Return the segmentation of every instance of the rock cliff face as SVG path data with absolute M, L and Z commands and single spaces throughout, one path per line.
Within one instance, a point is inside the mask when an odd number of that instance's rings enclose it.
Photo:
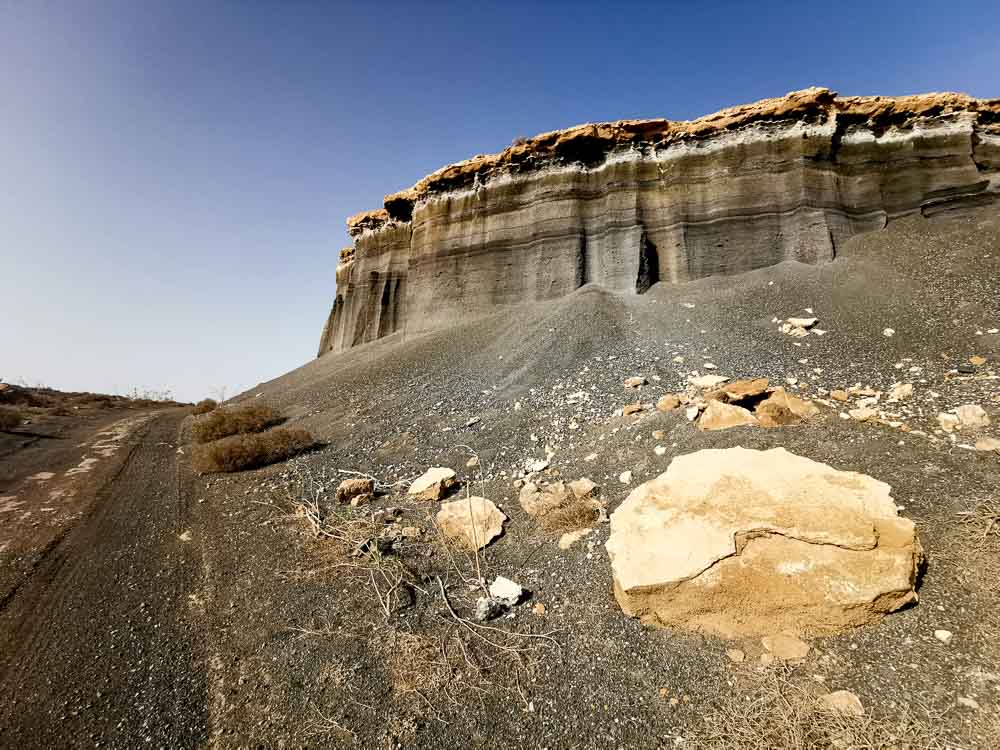
M 643 293 L 656 283 L 674 283 L 710 275 L 739 273 L 789 260 L 820 264 L 833 258 L 840 243 L 854 234 L 883 228 L 891 219 L 917 212 L 927 215 L 996 200 L 1000 192 L 1000 99 L 984 100 L 951 93 L 896 97 L 840 97 L 826 89 L 814 88 L 726 110 L 692 121 L 645 120 L 583 125 L 526 139 L 498 154 L 479 156 L 441 169 L 405 191 L 385 197 L 384 208 L 349 218 L 347 223 L 355 246 L 342 251 L 337 273 L 337 295 L 320 342 L 319 354 L 343 350 L 399 331 L 420 332 L 512 304 L 556 298 L 590 283 L 621 293 Z

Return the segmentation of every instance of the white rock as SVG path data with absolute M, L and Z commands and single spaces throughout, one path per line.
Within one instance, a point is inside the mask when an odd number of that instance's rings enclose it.
M 625 471 L 620 474 L 618 480 L 623 484 L 627 485 L 631 483 L 633 478 L 633 474 L 632 471 Z
M 937 419 L 942 430 L 949 433 L 954 431 L 960 425 L 960 421 L 957 415 L 943 412 L 938 414 Z
M 953 637 L 953 633 L 950 631 L 942 629 L 938 629 L 934 631 L 934 637 L 941 642 L 947 645 L 952 641 Z
M 891 337 L 895 334 L 895 330 L 891 328 L 885 328 L 882 333 L 886 338 Z
M 912 397 L 913 393 L 913 385 L 908 383 L 898 383 L 893 385 L 889 392 L 889 400 L 894 402 L 905 401 Z
M 690 376 L 687 381 L 695 387 L 703 389 L 713 388 L 729 380 L 728 377 L 712 374 L 708 374 L 698 377 Z
M 549 461 L 546 459 L 528 459 L 525 463 L 525 470 L 529 473 L 535 473 L 543 471 L 549 466 Z
M 865 713 L 863 705 L 857 695 L 850 691 L 844 690 L 839 690 L 820 697 L 820 704 L 832 712 L 844 715 L 862 717 Z
M 959 407 L 956 411 L 957 418 L 963 428 L 978 428 L 985 427 L 990 425 L 990 419 L 986 412 L 981 406 L 973 404 L 967 404 Z
M 655 446 L 654 451 L 655 455 L 660 456 L 664 456 L 667 450 L 665 446 Z
M 980 706 L 978 702 L 970 697 L 960 696 L 956 699 L 958 704 L 971 709 L 975 710 L 979 710 Z
M 489 587 L 489 593 L 491 597 L 509 607 L 515 606 L 523 594 L 523 588 L 515 582 L 503 576 L 498 576 Z
M 814 327 L 818 322 L 818 318 L 814 317 L 802 318 L 794 317 L 787 319 L 787 323 L 794 327 L 808 329 Z
M 454 470 L 446 467 L 432 467 L 412 483 L 408 491 L 408 495 L 416 496 L 420 499 L 435 501 L 440 500 L 444 495 L 455 483 L 456 474 Z
M 694 421 L 698 416 L 700 412 L 700 408 L 696 405 L 687 408 L 685 411 L 686 418 L 690 421 Z

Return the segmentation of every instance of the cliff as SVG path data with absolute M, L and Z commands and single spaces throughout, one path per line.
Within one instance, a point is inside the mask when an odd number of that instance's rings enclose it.
M 814 88 L 724 110 L 693 121 L 634 120 L 582 125 L 520 141 L 499 154 L 481 155 L 440 169 L 407 190 L 386 196 L 383 208 L 351 217 L 347 225 L 355 246 L 341 251 L 335 300 L 321 338 L 319 354 L 342 350 L 400 331 L 415 332 L 439 327 L 507 305 L 556 298 L 591 282 L 620 293 L 643 293 L 655 282 L 675 283 L 710 275 L 739 273 L 789 260 L 818 264 L 833 259 L 838 245 L 854 234 L 883 228 L 892 219 L 914 213 L 928 214 L 995 200 L 1000 193 L 1000 99 L 984 100 L 950 92 L 898 97 L 839 97 L 828 89 Z

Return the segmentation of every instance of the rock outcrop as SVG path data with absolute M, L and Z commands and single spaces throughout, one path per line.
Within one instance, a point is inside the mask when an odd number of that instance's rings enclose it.
M 733 448 L 700 451 L 675 458 L 664 474 L 636 488 L 611 516 L 611 535 L 606 545 L 612 564 L 616 597 L 625 613 L 652 623 L 707 632 L 725 637 L 770 636 L 781 633 L 824 634 L 877 621 L 882 616 L 916 600 L 914 588 L 922 551 L 913 522 L 899 516 L 888 485 L 858 473 L 840 471 L 778 448 L 765 451 Z
M 348 219 L 354 246 L 341 252 L 335 299 L 318 352 L 338 351 L 400 331 L 413 332 L 436 328 L 506 305 L 557 298 L 591 283 L 622 293 L 642 293 L 658 282 L 672 283 L 717 274 L 733 274 L 790 260 L 817 264 L 834 258 L 838 245 L 856 233 L 879 229 L 896 217 L 918 212 L 929 216 L 955 207 L 994 201 L 1000 189 L 1000 99 L 986 100 L 950 93 L 895 97 L 840 97 L 825 88 L 815 88 L 728 109 L 693 121 L 635 120 L 583 125 L 526 139 L 498 154 L 479 156 L 438 170 L 407 190 L 386 196 L 383 208 Z

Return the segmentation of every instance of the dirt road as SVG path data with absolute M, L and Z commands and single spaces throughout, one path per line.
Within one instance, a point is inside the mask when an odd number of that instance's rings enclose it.
M 194 591 L 200 571 L 200 553 L 194 541 L 184 541 L 188 513 L 178 474 L 176 439 L 183 411 L 160 414 L 139 424 L 122 450 L 127 451 L 112 476 L 94 475 L 96 497 L 76 524 L 52 544 L 27 577 L 0 603 L 0 747 L 188 747 L 198 744 L 206 735 L 206 679 L 196 655 L 196 637 L 188 619 L 189 595 Z

